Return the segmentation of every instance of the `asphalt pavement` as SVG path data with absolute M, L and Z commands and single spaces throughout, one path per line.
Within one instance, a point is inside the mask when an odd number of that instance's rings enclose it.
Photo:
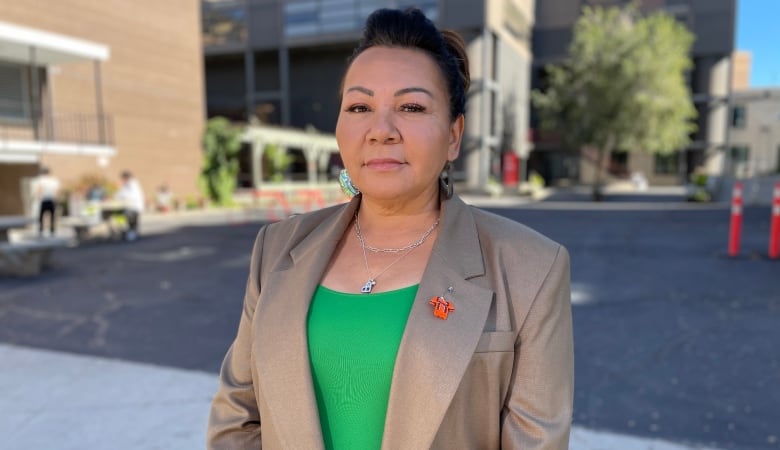
M 571 254 L 576 363 L 575 421 L 571 449 L 579 450 L 780 449 L 780 443 L 780 338 L 780 262 L 766 258 L 769 208 L 746 208 L 741 253 L 736 259 L 725 256 L 729 215 L 727 204 L 686 204 L 677 191 L 655 190 L 649 193 L 609 195 L 604 203 L 590 203 L 579 191 L 557 192 L 540 201 L 510 196 L 491 198 L 465 196 L 466 200 L 531 226 L 567 246 Z M 142 239 L 132 243 L 98 240 L 54 253 L 54 267 L 35 279 L 0 279 L 0 434 L 6 437 L 3 449 L 186 449 L 203 447 L 206 417 L 221 358 L 235 333 L 253 238 L 266 217 L 262 211 L 215 211 L 145 217 Z

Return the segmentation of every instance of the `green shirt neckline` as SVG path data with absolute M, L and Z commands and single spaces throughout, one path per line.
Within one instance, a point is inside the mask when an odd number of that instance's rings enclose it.
M 393 372 L 398 350 L 419 285 L 414 285 L 390 291 L 369 294 L 341 292 L 319 285 L 313 296 L 307 320 L 307 331 L 310 365 L 324 442 L 326 449 L 350 450 L 380 449 L 381 445 Z

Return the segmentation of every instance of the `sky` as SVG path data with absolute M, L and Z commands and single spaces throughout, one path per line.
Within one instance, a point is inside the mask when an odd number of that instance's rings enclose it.
M 750 87 L 780 86 L 780 0 L 737 0 L 736 50 L 749 50 L 752 54 L 750 81 Z

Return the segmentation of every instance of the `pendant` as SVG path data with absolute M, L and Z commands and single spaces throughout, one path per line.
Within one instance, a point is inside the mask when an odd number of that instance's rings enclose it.
M 373 279 L 369 279 L 361 288 L 361 293 L 367 294 L 371 294 L 374 285 L 376 285 L 376 281 Z

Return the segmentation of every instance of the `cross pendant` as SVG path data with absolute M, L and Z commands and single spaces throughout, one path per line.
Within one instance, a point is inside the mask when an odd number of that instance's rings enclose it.
M 377 282 L 373 279 L 369 279 L 361 288 L 361 293 L 368 294 L 372 291 L 373 287 L 376 283 Z

